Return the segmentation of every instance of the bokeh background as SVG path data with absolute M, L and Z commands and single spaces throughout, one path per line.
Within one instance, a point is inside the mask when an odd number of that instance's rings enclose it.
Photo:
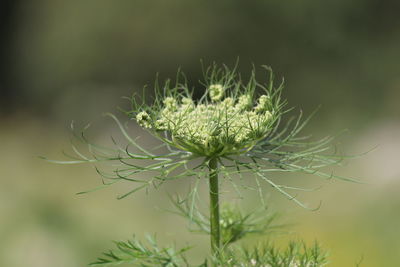
M 284 93 L 290 104 L 309 113 L 322 105 L 306 131 L 318 138 L 349 128 L 349 133 L 341 137 L 341 150 L 350 154 L 362 153 L 376 146 L 375 150 L 335 170 L 338 174 L 360 178 L 370 184 L 360 185 L 343 182 L 304 178 L 304 184 L 324 186 L 316 192 L 302 194 L 301 199 L 313 206 L 323 201 L 320 211 L 312 212 L 302 209 L 265 187 L 271 208 L 281 212 L 286 221 L 296 223 L 292 229 L 296 238 L 303 238 L 309 243 L 317 238 L 330 253 L 331 266 L 353 266 L 363 258 L 361 266 L 398 266 L 400 254 L 400 62 L 400 5 L 398 1 L 363 0 L 293 1 L 194 1 L 172 0 L 132 1 L 88 0 L 84 1 L 24 0 L 2 0 L 0 4 L 0 152 L 0 266 L 15 267 L 58 267 L 85 266 L 111 245 L 110 240 L 126 239 L 135 234 L 142 239 L 145 233 L 157 232 L 161 243 L 183 243 L 191 241 L 197 244 L 194 257 L 205 254 L 208 241 L 204 236 L 192 236 L 184 230 L 185 222 L 162 210 L 169 207 L 166 201 L 166 190 L 184 191 L 184 186 L 167 187 L 157 192 L 141 193 L 119 202 L 115 196 L 130 189 L 129 184 L 115 186 L 89 195 L 77 196 L 76 192 L 94 187 L 101 182 L 91 165 L 64 166 L 50 164 L 37 158 L 41 154 L 51 158 L 62 158 L 61 151 L 70 149 L 70 122 L 74 121 L 81 126 L 92 122 L 91 139 L 109 141 L 109 136 L 116 132 L 115 125 L 101 114 L 112 111 L 123 120 L 128 120 L 116 108 L 129 106 L 121 97 L 130 95 L 147 84 L 152 84 L 157 71 L 161 78 L 174 76 L 178 67 L 182 68 L 194 86 L 201 77 L 200 59 L 207 63 L 214 61 L 231 65 L 240 57 L 240 69 L 245 76 L 255 66 L 266 64 L 273 68 L 278 79 L 285 78 L 286 86 Z M 129 122 L 133 136 L 143 134 L 133 123 Z M 250 197 L 246 204 L 255 206 L 260 203 Z M 147 136 L 141 140 L 154 144 Z

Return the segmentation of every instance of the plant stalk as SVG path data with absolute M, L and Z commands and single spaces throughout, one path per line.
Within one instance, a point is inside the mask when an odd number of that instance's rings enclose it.
M 218 256 L 220 249 L 220 222 L 219 215 L 220 217 L 219 208 L 219 194 L 218 171 L 218 158 L 212 158 L 209 162 L 209 182 L 210 204 L 210 230 L 211 246 L 211 250 L 212 256 Z

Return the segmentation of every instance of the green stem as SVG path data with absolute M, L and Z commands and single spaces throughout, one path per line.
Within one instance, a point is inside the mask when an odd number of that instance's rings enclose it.
M 220 231 L 219 206 L 218 171 L 217 172 L 218 164 L 218 159 L 212 158 L 209 162 L 209 182 L 210 204 L 210 228 L 211 246 L 211 250 L 212 256 L 217 256 L 220 250 Z

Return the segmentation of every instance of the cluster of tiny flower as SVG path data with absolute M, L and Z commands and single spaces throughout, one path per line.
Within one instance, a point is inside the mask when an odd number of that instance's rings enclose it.
M 224 94 L 224 88 L 221 84 L 210 85 L 208 92 L 211 102 L 195 104 L 191 98 L 186 98 L 178 99 L 171 97 L 166 97 L 163 101 L 163 107 L 159 113 L 154 116 L 154 119 L 147 113 L 143 111 L 137 114 L 136 119 L 139 124 L 145 128 L 152 128 L 157 131 L 166 131 L 170 133 L 172 138 L 180 140 L 186 143 L 194 144 L 205 149 L 223 145 L 230 145 L 235 148 L 241 148 L 245 144 L 252 142 L 265 135 L 270 129 L 270 124 L 273 112 L 270 98 L 266 94 L 259 97 L 257 105 L 253 106 L 252 96 L 248 94 L 244 94 L 236 98 L 228 97 L 223 98 Z
M 152 127 L 151 123 L 151 119 L 149 114 L 147 112 L 143 111 L 136 115 L 136 119 L 140 126 L 146 128 L 150 128 Z
M 222 85 L 220 84 L 214 84 L 209 87 L 209 94 L 212 101 L 217 101 L 221 99 L 223 97 L 224 93 L 224 89 Z

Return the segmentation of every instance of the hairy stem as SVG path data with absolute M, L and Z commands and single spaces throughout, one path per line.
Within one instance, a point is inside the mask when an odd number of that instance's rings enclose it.
M 211 248 L 212 256 L 217 256 L 219 252 L 220 248 L 220 236 L 219 201 L 219 197 L 218 170 L 217 172 L 218 164 L 218 159 L 214 158 L 209 161 L 209 182 L 210 204 L 210 228 Z

